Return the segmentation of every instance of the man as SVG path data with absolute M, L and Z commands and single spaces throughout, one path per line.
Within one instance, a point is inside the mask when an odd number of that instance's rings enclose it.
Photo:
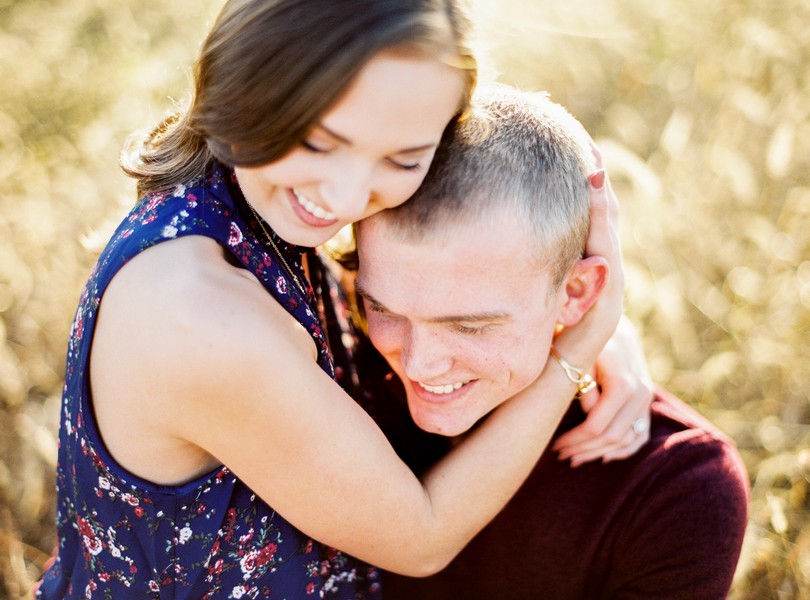
M 581 258 L 588 229 L 587 175 L 592 168 L 584 132 L 570 115 L 544 97 L 498 87 L 478 96 L 478 107 L 443 146 L 418 194 L 401 207 L 363 221 L 358 228 L 359 271 L 355 288 L 364 301 L 369 337 L 397 375 L 407 408 L 375 405 L 373 412 L 405 460 L 418 470 L 428 467 L 456 438 L 471 430 L 484 415 L 535 379 L 545 365 L 557 327 L 575 324 L 597 299 L 607 276 L 607 264 L 597 257 Z M 549 449 L 505 510 L 440 574 L 422 579 L 386 575 L 385 599 L 469 599 L 726 598 L 744 534 L 748 487 L 744 467 L 731 441 L 684 404 L 661 389 L 653 402 L 650 440 L 638 453 L 623 461 L 587 463 L 574 469 Z M 585 413 L 575 401 L 560 427 L 559 435 L 582 421 Z M 415 424 L 430 435 L 407 429 L 408 414 Z

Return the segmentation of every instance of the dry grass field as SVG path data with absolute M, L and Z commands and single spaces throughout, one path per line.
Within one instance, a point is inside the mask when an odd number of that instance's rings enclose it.
M 623 239 L 628 271 L 627 311 L 641 329 L 654 377 L 706 414 L 737 441 L 751 476 L 750 524 L 731 599 L 810 599 L 810 185 L 810 5 L 804 0 L 657 0 L 478 0 L 477 17 L 487 65 L 483 76 L 549 92 L 584 122 L 601 144 L 623 209 Z M 117 169 L 117 151 L 128 133 L 157 121 L 184 95 L 193 53 L 222 0 L 93 0 L 0 0 L 0 483 L 0 598 L 27 598 L 53 545 L 53 489 L 57 419 L 66 337 L 80 288 L 108 234 L 134 199 L 133 185 Z

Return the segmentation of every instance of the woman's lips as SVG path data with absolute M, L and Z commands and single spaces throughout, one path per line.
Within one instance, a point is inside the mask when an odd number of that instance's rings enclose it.
M 315 227 L 327 227 L 335 224 L 338 220 L 336 215 L 320 207 L 315 204 L 305 196 L 291 188 L 287 188 L 287 192 L 288 198 L 295 214 L 307 225 Z

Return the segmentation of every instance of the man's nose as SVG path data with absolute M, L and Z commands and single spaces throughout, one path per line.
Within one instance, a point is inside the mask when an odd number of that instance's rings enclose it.
M 403 341 L 401 352 L 401 361 L 406 375 L 412 380 L 430 383 L 439 383 L 434 380 L 449 371 L 453 361 L 451 354 L 442 341 L 440 333 L 421 327 L 410 327 Z

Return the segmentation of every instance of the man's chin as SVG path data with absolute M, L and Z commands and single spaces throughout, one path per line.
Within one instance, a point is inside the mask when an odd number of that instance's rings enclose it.
M 454 416 L 444 415 L 440 415 L 429 412 L 415 410 L 411 407 L 410 413 L 413 421 L 419 428 L 426 432 L 447 437 L 454 437 L 462 435 L 471 429 L 475 422 L 466 419 L 460 420 Z

